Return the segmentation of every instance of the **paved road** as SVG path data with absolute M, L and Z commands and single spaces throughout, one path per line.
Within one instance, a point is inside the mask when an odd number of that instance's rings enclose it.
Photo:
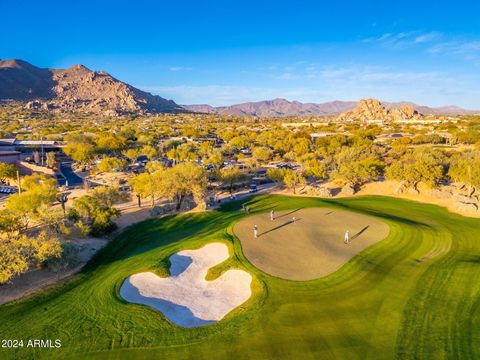
M 75 173 L 72 168 L 70 163 L 61 163 L 60 168 L 61 173 L 64 175 L 65 179 L 58 179 L 59 185 L 65 185 L 65 182 L 67 179 L 69 187 L 73 187 L 82 185 L 83 183 L 83 179 L 76 174 Z
M 278 186 L 278 184 L 273 182 L 272 182 L 264 184 L 258 185 L 258 191 L 253 193 L 250 193 L 248 189 L 246 190 L 242 190 L 234 193 L 235 195 L 235 200 L 245 199 L 252 196 L 263 194 L 268 194 Z M 217 200 L 221 200 L 214 205 L 217 206 L 221 203 L 228 201 L 232 201 L 234 199 L 230 198 L 230 195 L 228 194 L 223 194 L 223 196 L 219 196 Z

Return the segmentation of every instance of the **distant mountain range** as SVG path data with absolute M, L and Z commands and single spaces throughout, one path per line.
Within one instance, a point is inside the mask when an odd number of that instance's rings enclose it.
M 49 110 L 70 111 L 80 111 L 110 114 L 146 112 L 165 112 L 186 111 L 173 101 L 140 90 L 116 79 L 104 71 L 93 71 L 82 65 L 75 65 L 67 69 L 46 69 L 37 67 L 21 60 L 0 61 L 0 99 L 8 99 L 27 102 L 27 107 Z
M 128 113 L 196 112 L 201 113 L 244 116 L 273 117 L 328 115 L 340 114 L 353 110 L 358 103 L 353 101 L 336 101 L 321 103 L 304 103 L 282 99 L 278 99 L 244 103 L 229 106 L 215 107 L 208 105 L 177 105 L 173 100 L 169 100 L 138 89 L 115 78 L 103 71 L 93 71 L 82 65 L 75 65 L 67 69 L 52 69 L 40 68 L 22 60 L 0 60 L 0 100 L 8 99 L 25 102 L 25 107 L 35 109 L 54 110 L 63 112 L 80 111 L 98 113 L 109 115 Z M 480 111 L 472 111 L 453 106 L 434 108 L 407 102 L 390 103 L 382 102 L 386 109 L 399 108 L 403 105 L 408 105 L 412 107 L 419 113 L 425 115 L 455 115 L 480 113 Z
M 321 115 L 327 115 L 340 113 L 352 109 L 356 106 L 356 102 L 351 102 L 335 101 L 321 104 L 311 103 L 303 103 L 296 101 L 291 101 L 277 98 L 277 99 L 255 102 L 251 102 L 221 107 L 214 107 L 207 105 L 181 105 L 189 111 L 213 114 L 247 116 L 269 117 L 284 116 L 298 116 Z
M 182 105 L 186 110 L 201 113 L 229 115 L 266 117 L 310 116 L 329 115 L 335 115 L 353 110 L 357 105 L 357 101 L 336 101 L 321 103 L 304 103 L 277 98 L 273 100 L 268 100 L 256 102 L 249 102 L 229 106 L 215 107 L 206 104 L 196 105 Z M 386 109 L 390 109 L 399 108 L 406 105 L 410 106 L 419 113 L 425 115 L 458 115 L 475 114 L 480 113 L 480 111 L 467 110 L 456 106 L 434 107 L 423 106 L 410 102 L 382 102 Z

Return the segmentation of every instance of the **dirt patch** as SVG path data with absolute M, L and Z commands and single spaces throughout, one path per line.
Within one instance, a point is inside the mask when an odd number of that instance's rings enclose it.
M 0 305 L 29 295 L 59 283 L 65 280 L 80 270 L 91 257 L 108 242 L 102 239 L 85 238 L 87 239 L 76 239 L 71 241 L 79 251 L 77 255 L 78 261 L 74 267 L 56 271 L 45 268 L 30 271 L 19 276 L 10 283 L 0 286 Z

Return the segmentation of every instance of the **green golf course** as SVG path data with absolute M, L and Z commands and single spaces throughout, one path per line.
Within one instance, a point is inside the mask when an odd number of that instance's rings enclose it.
M 0 306 L 0 339 L 60 339 L 63 347 L 56 349 L 0 349 L 0 359 L 245 359 L 480 359 L 480 220 L 455 215 L 440 207 L 386 197 L 371 196 L 332 200 L 272 195 L 260 195 L 244 201 L 251 210 L 249 215 L 242 210 L 242 201 L 227 202 L 217 211 L 186 214 L 145 221 L 131 226 L 99 252 L 80 273 L 64 284 L 23 300 Z M 269 275 L 252 265 L 243 254 L 240 240 L 234 236 L 234 224 L 246 217 L 267 213 L 274 207 L 278 212 L 303 208 L 321 207 L 367 215 L 387 224 L 389 228 L 387 237 L 358 253 L 337 271 L 323 278 L 306 281 L 292 281 Z M 227 243 L 233 256 L 211 269 L 208 278 L 212 279 L 231 268 L 243 269 L 253 276 L 252 297 L 217 323 L 194 328 L 184 328 L 174 325 L 159 312 L 147 306 L 129 303 L 121 298 L 119 290 L 124 280 L 130 275 L 144 271 L 168 272 L 168 256 L 185 249 L 194 249 L 213 241 Z

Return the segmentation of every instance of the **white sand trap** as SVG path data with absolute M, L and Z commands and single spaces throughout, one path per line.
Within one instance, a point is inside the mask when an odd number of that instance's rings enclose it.
M 160 311 L 175 324 L 186 327 L 200 326 L 221 320 L 224 316 L 250 298 L 252 277 L 249 273 L 242 270 L 229 270 L 213 281 L 205 281 L 208 269 L 228 259 L 229 257 L 228 247 L 221 243 L 210 243 L 199 249 L 180 251 L 170 257 L 171 265 L 170 271 L 171 276 L 167 278 L 162 278 L 151 272 L 145 272 L 132 275 L 125 280 L 120 290 L 120 295 L 129 302 L 147 305 Z

